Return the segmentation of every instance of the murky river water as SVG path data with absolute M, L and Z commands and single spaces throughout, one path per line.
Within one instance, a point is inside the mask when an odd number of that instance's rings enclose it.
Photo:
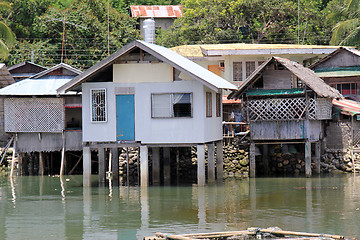
M 360 239 L 360 175 L 341 175 L 332 177 L 312 178 L 262 178 L 247 180 L 229 180 L 221 184 L 202 188 L 194 186 L 156 187 L 142 188 L 138 187 L 102 188 L 95 187 L 83 190 L 81 176 L 65 176 L 62 181 L 57 177 L 17 177 L 12 181 L 3 178 L 0 185 L 0 239 L 34 240 L 43 239 L 141 239 L 145 236 L 150 236 L 157 232 L 173 233 L 178 234 L 185 233 L 236 230 L 245 229 L 249 227 L 266 227 L 275 226 L 288 230 L 338 234 Z

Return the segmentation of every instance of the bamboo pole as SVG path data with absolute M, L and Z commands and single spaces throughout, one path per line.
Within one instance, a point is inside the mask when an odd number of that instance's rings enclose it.
M 11 166 L 10 179 L 11 177 L 12 179 L 14 170 L 15 162 L 16 146 L 16 138 L 14 141 L 13 147 L 12 162 Z
M 6 153 L 12 142 L 14 138 L 14 136 L 13 136 L 8 143 L 5 148 L 5 149 L 4 153 L 3 150 L 0 155 L 3 154 L 2 159 L 1 157 L 0 165 L 1 165 L 6 155 Z
M 157 238 L 158 237 L 162 237 L 166 239 L 179 240 L 193 240 L 193 238 L 186 237 L 179 235 L 171 235 L 163 233 L 156 233 Z
M 344 239 L 344 236 L 327 234 L 310 233 L 302 232 L 287 231 L 281 230 L 275 230 L 270 228 L 268 229 L 260 229 L 259 232 L 266 233 L 278 234 L 285 235 L 299 236 L 312 237 L 321 237 L 337 239 Z M 249 228 L 249 230 L 255 229 L 253 228 Z

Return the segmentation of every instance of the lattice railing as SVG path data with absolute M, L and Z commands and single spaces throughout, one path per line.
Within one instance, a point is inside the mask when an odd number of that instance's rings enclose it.
M 5 131 L 8 132 L 62 132 L 64 127 L 64 104 L 62 98 L 9 98 L 4 100 L 5 127 Z
M 278 99 L 264 99 L 252 100 L 248 101 L 249 116 L 249 120 L 254 121 L 279 120 L 286 120 L 311 119 L 316 119 L 316 102 L 313 98 L 308 99 L 308 104 L 306 98 L 280 98 Z
M 359 149 L 360 147 L 360 130 L 358 129 L 356 130 L 354 130 L 353 133 L 353 144 L 354 148 L 355 148 Z

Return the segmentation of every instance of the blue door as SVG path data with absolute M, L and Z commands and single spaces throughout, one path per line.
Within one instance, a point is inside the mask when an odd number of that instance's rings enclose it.
M 135 130 L 134 107 L 134 95 L 116 95 L 116 108 L 117 130 L 117 140 L 135 140 L 134 134 Z

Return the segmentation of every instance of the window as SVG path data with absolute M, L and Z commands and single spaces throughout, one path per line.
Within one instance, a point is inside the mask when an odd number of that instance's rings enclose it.
M 255 62 L 251 61 L 252 62 L 246 62 L 246 78 L 250 76 L 252 72 L 253 73 L 255 70 Z
M 221 107 L 222 103 L 221 94 L 217 93 L 216 96 L 216 117 L 221 117 Z
M 242 62 L 233 62 L 233 81 L 240 81 L 244 80 L 242 78 Z
M 106 122 L 106 89 L 92 89 L 91 92 L 91 121 L 94 122 Z
M 167 94 L 152 94 L 152 118 L 162 118 L 183 117 L 192 117 L 192 93 L 169 93 Z
M 358 95 L 359 92 L 358 89 L 357 83 L 345 83 L 341 84 L 336 84 L 336 88 L 338 89 L 341 94 L 346 95 Z
M 206 92 L 206 117 L 212 117 L 212 93 L 210 92 Z

